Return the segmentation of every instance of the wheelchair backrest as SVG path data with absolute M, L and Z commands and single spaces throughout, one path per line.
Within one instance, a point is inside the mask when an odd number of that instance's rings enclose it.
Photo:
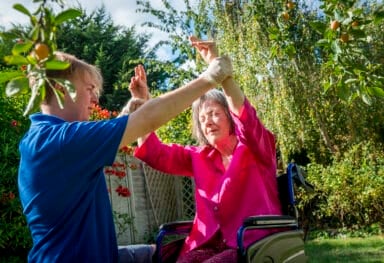
M 289 164 L 285 173 L 277 177 L 279 196 L 282 208 L 283 215 L 288 215 L 292 216 L 296 218 L 298 217 L 296 206 L 295 191 L 295 185 L 299 186 L 303 186 L 307 191 L 313 191 L 313 186 L 304 179 L 301 168 L 297 164 L 293 163 L 289 163 Z

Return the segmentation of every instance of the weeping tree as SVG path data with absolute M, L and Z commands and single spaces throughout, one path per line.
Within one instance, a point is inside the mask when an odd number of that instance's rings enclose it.
M 186 11 L 178 12 L 165 0 L 163 10 L 154 10 L 148 1 L 137 1 L 143 7 L 138 10 L 155 16 L 159 22 L 146 24 L 168 33 L 170 41 L 158 44 L 171 46 L 177 56 L 176 64 L 185 63 L 186 59 L 192 60 L 196 66 L 192 71 L 200 72 L 203 64 L 187 41 L 188 35 L 193 34 L 199 37 L 216 39 L 221 53 L 228 53 L 233 59 L 236 78 L 247 96 L 256 107 L 260 118 L 277 135 L 279 147 L 285 162 L 293 159 L 304 163 L 311 162 L 329 164 L 331 160 L 338 158 L 354 144 L 370 139 L 379 146 L 383 141 L 383 99 L 382 34 L 378 34 L 382 28 L 382 4 L 366 0 L 362 5 L 359 1 L 322 1 L 318 10 L 306 5 L 307 1 L 295 2 L 283 0 L 279 1 L 217 1 L 202 0 L 195 6 L 191 7 L 189 1 L 185 1 Z M 333 29 L 331 25 L 336 19 L 340 23 L 338 29 Z M 182 79 L 187 75 L 177 72 Z

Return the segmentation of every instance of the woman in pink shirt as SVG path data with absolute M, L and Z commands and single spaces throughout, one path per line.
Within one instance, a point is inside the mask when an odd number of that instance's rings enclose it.
M 265 128 L 258 118 L 255 110 L 245 96 L 233 78 L 229 77 L 222 82 L 223 92 L 215 89 L 208 92 L 192 104 L 193 118 L 193 132 L 200 145 L 196 146 L 185 146 L 174 144 L 167 145 L 162 143 L 154 133 L 149 134 L 138 141 L 139 145 L 134 155 L 155 169 L 168 173 L 193 177 L 195 182 L 195 189 L 196 211 L 192 229 L 185 242 L 177 262 L 237 262 L 237 249 L 236 237 L 237 231 L 246 217 L 254 215 L 281 215 L 281 210 L 278 195 L 276 176 L 276 161 L 275 142 L 273 134 Z M 207 63 L 216 57 L 218 53 L 214 42 L 205 42 L 191 36 L 192 45 L 195 46 Z M 148 95 L 137 95 L 139 90 L 147 90 L 145 73 L 143 68 L 136 70 L 136 77 L 131 80 L 131 91 L 134 97 L 148 98 Z M 245 246 L 270 234 L 274 230 L 253 230 L 247 232 L 244 239 Z

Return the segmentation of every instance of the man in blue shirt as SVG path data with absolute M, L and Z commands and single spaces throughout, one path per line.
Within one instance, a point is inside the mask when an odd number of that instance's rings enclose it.
M 27 222 L 32 235 L 33 245 L 28 257 L 28 262 L 151 262 L 153 248 L 149 245 L 134 245 L 118 248 L 113 219 L 103 168 L 112 164 L 118 149 L 135 141 L 139 137 L 153 131 L 187 108 L 196 99 L 232 74 L 232 66 L 227 58 L 218 58 L 211 63 L 206 71 L 197 78 L 180 88 L 150 100 L 133 113 L 110 120 L 100 121 L 88 121 L 93 104 L 97 103 L 102 85 L 102 78 L 97 68 L 69 54 L 56 52 L 57 59 L 69 62 L 71 66 L 67 70 L 48 71 L 47 75 L 52 81 L 54 87 L 47 86 L 46 98 L 41 105 L 41 113 L 31 114 L 31 127 L 21 141 L 19 147 L 21 157 L 18 181 L 20 196 Z M 71 81 L 76 90 L 76 98 L 72 99 L 67 90 L 58 83 L 53 82 L 55 77 Z M 63 109 L 58 103 L 52 88 L 62 91 L 65 97 Z

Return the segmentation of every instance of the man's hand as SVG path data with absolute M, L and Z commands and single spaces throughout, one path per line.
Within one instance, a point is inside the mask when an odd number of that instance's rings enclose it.
M 210 82 L 216 84 L 220 84 L 225 80 L 230 77 L 232 77 L 233 71 L 231 60 L 228 56 L 221 56 L 223 57 L 218 57 L 212 60 L 208 67 L 200 76 L 201 77 Z

